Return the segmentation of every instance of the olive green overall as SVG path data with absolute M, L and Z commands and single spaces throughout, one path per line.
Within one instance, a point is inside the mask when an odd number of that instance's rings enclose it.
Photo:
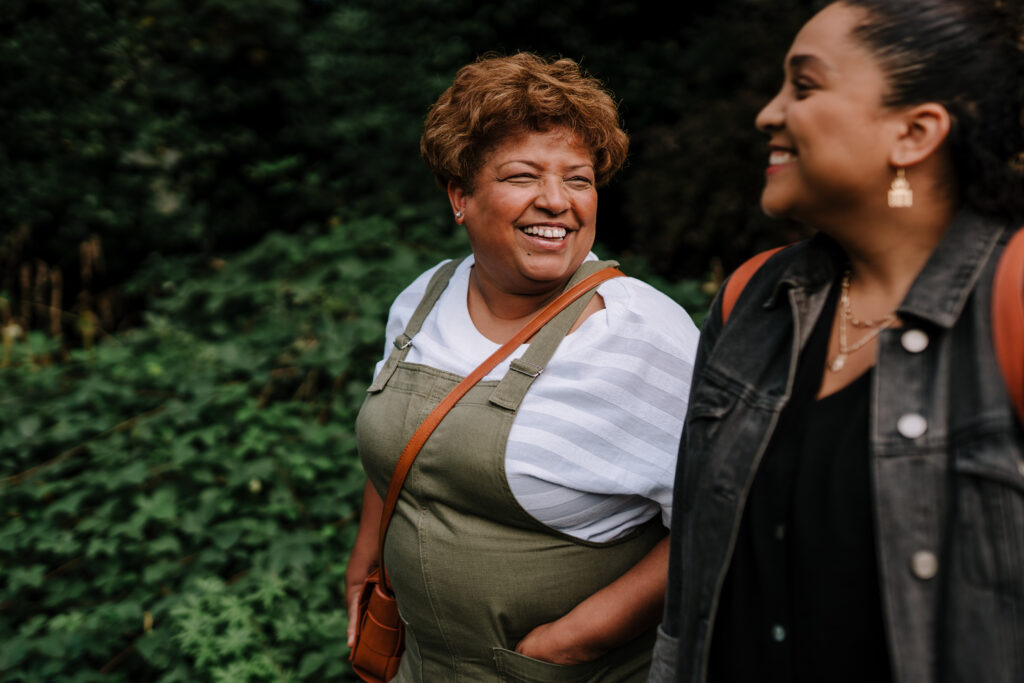
M 588 293 L 569 306 L 535 335 L 522 359 L 517 359 L 501 381 L 479 382 L 447 415 L 419 453 L 403 488 L 386 537 L 384 559 L 406 629 L 406 648 L 395 681 L 436 683 L 452 681 L 613 682 L 646 680 L 654 630 L 590 663 L 564 667 L 515 654 L 515 645 L 534 627 L 554 620 L 635 565 L 666 533 L 656 518 L 623 539 L 605 543 L 583 541 L 549 528 L 522 509 L 509 488 L 504 468 L 507 437 L 521 400 L 593 294 Z M 437 271 L 403 335 L 372 386 L 356 422 L 360 454 L 371 482 L 383 497 L 402 448 L 423 419 L 462 378 L 451 373 L 404 361 L 409 345 L 458 264 L 450 261 Z M 587 262 L 577 272 L 567 287 L 609 263 Z

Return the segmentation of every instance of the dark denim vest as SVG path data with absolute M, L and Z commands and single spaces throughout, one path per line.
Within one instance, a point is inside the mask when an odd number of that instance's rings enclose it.
M 899 682 L 1016 683 L 1024 682 L 1024 433 L 1016 421 L 993 350 L 990 328 L 991 286 L 997 260 L 1013 229 L 965 211 L 958 215 L 897 310 L 904 326 L 880 334 L 876 369 L 872 379 L 869 436 L 880 584 L 894 679 Z M 720 590 L 731 558 L 748 492 L 777 420 L 791 390 L 797 357 L 821 312 L 844 256 L 833 241 L 821 235 L 774 255 L 748 284 L 723 330 L 717 299 L 702 331 L 677 471 L 668 594 L 650 681 L 705 681 L 709 646 Z

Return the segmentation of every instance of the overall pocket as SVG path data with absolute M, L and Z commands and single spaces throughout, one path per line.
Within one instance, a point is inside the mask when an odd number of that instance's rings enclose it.
M 504 648 L 493 648 L 494 662 L 501 681 L 509 683 L 586 683 L 604 667 L 603 657 L 593 661 L 575 665 L 560 665 L 528 657 Z
M 506 683 L 644 683 L 647 679 L 654 640 L 654 629 L 615 650 L 607 653 L 592 661 L 574 665 L 560 665 L 528 657 L 504 648 L 493 648 L 495 666 L 500 680 Z

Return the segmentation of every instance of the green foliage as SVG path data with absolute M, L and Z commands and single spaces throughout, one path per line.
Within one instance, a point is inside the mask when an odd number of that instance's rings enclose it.
M 9 0 L 0 19 L 0 67 L 7 76 L 0 100 L 6 135 L 0 150 L 0 222 L 9 229 L 0 238 L 0 288 L 17 302 L 30 297 L 18 269 L 40 262 L 63 269 L 64 300 L 72 302 L 86 288 L 96 293 L 129 280 L 151 253 L 226 253 L 249 246 L 271 231 L 297 232 L 309 224 L 324 226 L 332 216 L 384 215 L 404 233 L 428 224 L 436 234 L 451 234 L 444 200 L 417 155 L 424 113 L 460 67 L 484 52 L 525 50 L 577 58 L 616 93 L 633 140 L 631 162 L 602 196 L 602 235 L 616 250 L 640 253 L 663 277 L 702 277 L 715 255 L 731 268 L 754 248 L 792 238 L 785 229 L 760 218 L 757 200 L 765 158 L 763 139 L 753 128 L 753 115 L 779 85 L 781 58 L 798 22 L 809 12 L 810 0 L 745 0 L 658 9 L 649 3 L 523 0 L 515 3 L 482 3 L 463 0 L 381 3 L 370 0 L 151 0 L 113 1 Z M 103 272 L 81 273 L 79 246 L 97 235 L 104 248 Z M 139 302 L 127 300 L 122 315 L 131 319 Z
M 53 364 L 60 342 L 34 331 L 11 347 L 10 367 L 0 371 L 0 674 L 4 681 L 73 681 L 102 680 L 205 681 L 336 680 L 347 675 L 342 573 L 352 540 L 364 478 L 356 454 L 353 424 L 374 364 L 383 351 L 383 327 L 391 299 L 426 267 L 469 248 L 460 239 L 434 240 L 429 249 L 401 241 L 394 223 L 375 218 L 338 224 L 328 233 L 273 234 L 230 260 L 154 259 L 133 286 L 153 294 L 145 324 Z

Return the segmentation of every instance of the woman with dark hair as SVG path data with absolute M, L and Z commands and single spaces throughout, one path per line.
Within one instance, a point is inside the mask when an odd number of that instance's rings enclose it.
M 778 251 L 755 270 L 724 321 L 722 296 L 715 301 L 702 333 L 677 471 L 668 600 L 651 671 L 651 681 L 939 681 L 1009 683 L 1024 681 L 1024 437 L 992 350 L 991 299 L 995 266 L 1024 214 L 1024 133 L 1021 128 L 1024 79 L 1020 19 L 1003 4 L 967 0 L 843 0 L 828 5 L 801 29 L 784 60 L 784 85 L 755 120 L 770 140 L 762 209 L 816 229 L 812 239 Z
M 634 278 L 619 277 L 602 283 L 578 314 L 567 308 L 483 379 L 448 413 L 414 461 L 387 530 L 383 557 L 405 627 L 405 650 L 394 681 L 644 681 L 666 587 L 668 504 L 698 331 L 685 312 L 670 299 Z M 403 447 L 422 420 L 445 395 L 568 286 L 601 265 L 590 252 L 595 236 L 597 191 L 624 163 L 628 143 L 611 96 L 570 59 L 547 61 L 529 54 L 484 59 L 462 68 L 428 113 L 420 150 L 449 199 L 455 222 L 467 230 L 473 255 L 430 268 L 394 300 L 387 325 L 389 344 L 357 421 L 358 448 L 368 475 L 361 525 L 346 574 L 350 614 L 363 579 L 377 563 L 382 500 Z

